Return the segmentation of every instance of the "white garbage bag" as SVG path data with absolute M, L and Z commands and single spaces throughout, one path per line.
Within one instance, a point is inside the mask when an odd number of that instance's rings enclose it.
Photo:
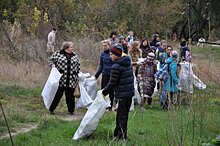
M 97 94 L 97 79 L 94 78 L 96 77 L 92 77 L 90 78 L 86 78 L 83 84 L 84 87 L 91 99 L 94 100 L 96 98 Z
M 77 102 L 76 107 L 77 109 L 80 108 L 86 107 L 90 105 L 93 101 L 88 94 L 85 89 L 83 85 L 84 84 L 79 81 L 80 95 L 80 97 Z
M 87 75 L 82 73 L 81 71 L 78 76 L 79 76 L 79 83 L 80 93 L 80 97 L 78 101 L 77 100 L 76 108 L 86 107 L 90 105 L 93 101 L 89 95 L 88 94 L 86 90 L 83 85 L 84 82 L 87 76 Z
M 182 62 L 180 63 L 181 67 L 181 68 L 179 76 L 179 90 L 182 91 L 189 93 L 193 93 L 193 85 L 194 79 L 193 74 L 194 76 L 193 71 L 193 69 L 192 69 L 194 65 L 192 63 L 186 62 Z
M 84 117 L 81 122 L 80 125 L 75 133 L 73 137 L 73 140 L 77 140 L 84 137 L 91 135 L 96 129 L 99 121 L 104 114 L 106 110 L 106 108 L 110 106 L 110 101 L 108 96 L 104 99 L 101 94 L 101 90 L 99 90 L 97 94 L 97 96 L 94 101 L 90 106 Z
M 138 84 L 136 80 L 136 77 L 134 77 L 134 85 L 135 93 L 133 97 L 133 99 L 136 99 L 139 105 L 141 102 L 141 97 L 138 91 Z
M 49 109 L 50 106 L 54 98 L 59 85 L 59 81 L 62 75 L 57 69 L 58 68 L 53 67 L 51 70 L 50 74 L 46 83 L 42 91 L 41 96 L 43 97 L 44 103 L 47 109 Z
M 206 85 L 195 75 L 193 75 L 194 79 L 194 84 L 193 82 L 194 86 L 195 86 L 199 89 L 204 90 L 202 89 L 206 89 Z

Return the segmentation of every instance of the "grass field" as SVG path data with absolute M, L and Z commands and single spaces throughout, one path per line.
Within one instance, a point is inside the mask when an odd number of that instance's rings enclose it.
M 198 63 L 196 73 L 207 85 L 207 90 L 194 90 L 194 95 L 181 95 L 182 98 L 186 97 L 193 99 L 191 104 L 176 105 L 173 110 L 167 111 L 162 109 L 159 105 L 158 97 L 155 97 L 152 108 L 146 105 L 144 111 L 141 111 L 138 105 L 135 106 L 135 111 L 130 112 L 128 126 L 128 139 L 126 143 L 120 141 L 118 142 L 112 141 L 112 137 L 115 126 L 115 112 L 106 112 L 105 114 L 99 123 L 95 132 L 89 137 L 76 141 L 72 140 L 73 135 L 80 123 L 80 120 L 74 121 L 65 121 L 59 118 L 59 115 L 49 115 L 47 109 L 44 107 L 42 98 L 40 95 L 42 87 L 38 86 L 30 88 L 17 85 L 5 84 L 0 84 L 0 99 L 10 128 L 12 132 L 16 132 L 22 126 L 34 124 L 38 125 L 38 128 L 26 133 L 13 136 L 13 141 L 16 146 L 68 146 L 109 145 L 161 146 L 179 146 L 202 145 L 202 143 L 208 143 L 213 140 L 216 136 L 220 135 L 220 89 L 219 78 L 210 78 L 210 76 L 214 76 L 214 72 L 219 74 L 220 48 L 215 48 L 206 47 L 202 48 L 193 48 L 193 54 L 195 58 L 195 63 Z M 1 110 L 0 113 L 0 137 L 7 132 L 7 128 Z M 63 97 L 56 111 L 62 114 L 66 114 L 67 110 L 64 98 Z M 0 146 L 8 146 L 12 144 L 9 138 L 0 139 Z M 85 113 L 85 110 L 77 110 L 77 112 L 81 114 Z M 206 66 L 202 68 L 204 62 Z M 209 59 L 211 53 L 212 58 Z M 6 69 L 4 74 L 7 74 Z

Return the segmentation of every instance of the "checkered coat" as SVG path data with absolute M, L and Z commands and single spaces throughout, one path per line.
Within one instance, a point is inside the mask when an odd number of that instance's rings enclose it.
M 79 60 L 76 54 L 75 53 L 71 54 L 70 62 L 68 64 L 68 60 L 65 51 L 63 50 L 59 51 L 59 50 L 53 54 L 49 60 L 49 64 L 51 65 L 55 65 L 55 66 L 59 71 L 62 75 L 61 79 L 60 80 L 59 85 L 60 87 L 64 87 L 69 86 L 71 88 L 75 88 L 78 84 L 78 74 L 80 70 L 80 65 Z M 68 79 L 70 81 L 67 83 Z

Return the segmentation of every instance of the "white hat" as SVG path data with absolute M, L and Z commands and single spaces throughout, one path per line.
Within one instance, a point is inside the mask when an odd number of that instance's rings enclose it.
M 178 52 L 175 50 L 174 49 L 171 53 L 171 56 L 174 58 L 178 58 Z
M 149 54 L 148 52 L 147 59 L 149 59 L 154 60 L 155 58 L 155 54 L 151 52 Z

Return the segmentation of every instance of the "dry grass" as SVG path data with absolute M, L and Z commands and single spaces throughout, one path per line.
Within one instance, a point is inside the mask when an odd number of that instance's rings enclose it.
M 26 62 L 22 61 L 17 63 L 13 63 L 3 59 L 1 59 L 0 62 L 0 69 L 1 67 L 0 74 L 0 79 L 1 83 L 3 83 L 7 85 L 16 85 L 21 86 L 27 88 L 33 88 L 37 86 L 43 87 L 49 75 L 51 67 L 47 64 L 31 61 Z M 97 66 L 90 62 L 82 61 L 81 64 L 81 71 L 85 72 L 89 72 L 93 76 L 97 67 Z
M 213 61 L 211 61 L 209 57 L 205 56 L 202 57 L 198 55 L 197 55 L 193 57 L 193 63 L 197 64 L 196 65 L 194 68 L 194 74 L 196 74 L 200 79 L 206 83 L 219 83 L 220 81 L 220 65 L 217 63 Z

